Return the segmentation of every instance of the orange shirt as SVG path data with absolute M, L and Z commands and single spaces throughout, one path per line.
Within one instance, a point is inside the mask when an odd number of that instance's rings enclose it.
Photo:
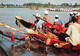
M 80 16 L 78 16 L 78 24 L 80 24 Z
M 51 22 L 51 18 L 47 15 L 46 15 L 42 18 L 45 18 L 43 19 L 50 23 Z

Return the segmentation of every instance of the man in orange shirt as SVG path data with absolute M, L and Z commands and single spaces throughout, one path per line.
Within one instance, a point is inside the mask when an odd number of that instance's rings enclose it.
M 80 13 L 77 14 L 78 18 L 78 24 L 80 24 Z
M 48 11 L 44 11 L 45 17 L 44 15 L 43 19 L 50 23 L 51 21 L 50 15 L 49 17 L 48 15 Z

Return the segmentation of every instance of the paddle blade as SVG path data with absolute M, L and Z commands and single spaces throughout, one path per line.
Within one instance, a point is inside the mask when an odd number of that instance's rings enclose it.
M 11 37 L 13 43 L 14 42 L 15 42 L 13 31 L 11 35 L 12 39 Z

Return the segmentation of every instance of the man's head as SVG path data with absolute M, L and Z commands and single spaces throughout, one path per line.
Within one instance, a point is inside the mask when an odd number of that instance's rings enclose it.
M 36 15 L 37 20 L 38 19 L 39 20 L 41 16 L 38 12 Z
M 75 11 L 74 13 L 73 11 L 74 16 L 75 16 L 79 13 Z
M 73 12 L 70 12 L 70 16 L 73 16 Z
M 72 21 L 73 23 L 78 22 L 78 17 L 77 16 L 73 16 L 72 19 Z
M 44 14 L 47 15 L 48 15 L 48 11 L 44 11 Z
M 59 15 L 57 15 L 56 14 L 55 19 L 59 19 Z
M 37 12 L 36 17 L 40 17 L 42 16 L 38 13 Z

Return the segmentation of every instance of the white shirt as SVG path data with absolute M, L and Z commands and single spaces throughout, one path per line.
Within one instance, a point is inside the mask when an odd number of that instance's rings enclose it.
M 80 33 L 78 29 L 73 25 L 70 25 L 66 33 L 71 37 L 67 37 L 66 40 L 67 41 L 69 41 L 72 45 L 77 46 L 75 45 L 80 44 Z M 80 24 L 76 23 L 73 23 L 79 27 L 80 30 Z
M 36 25 L 36 32 L 40 26 L 41 29 L 43 22 L 44 24 L 44 21 L 40 19 Z

